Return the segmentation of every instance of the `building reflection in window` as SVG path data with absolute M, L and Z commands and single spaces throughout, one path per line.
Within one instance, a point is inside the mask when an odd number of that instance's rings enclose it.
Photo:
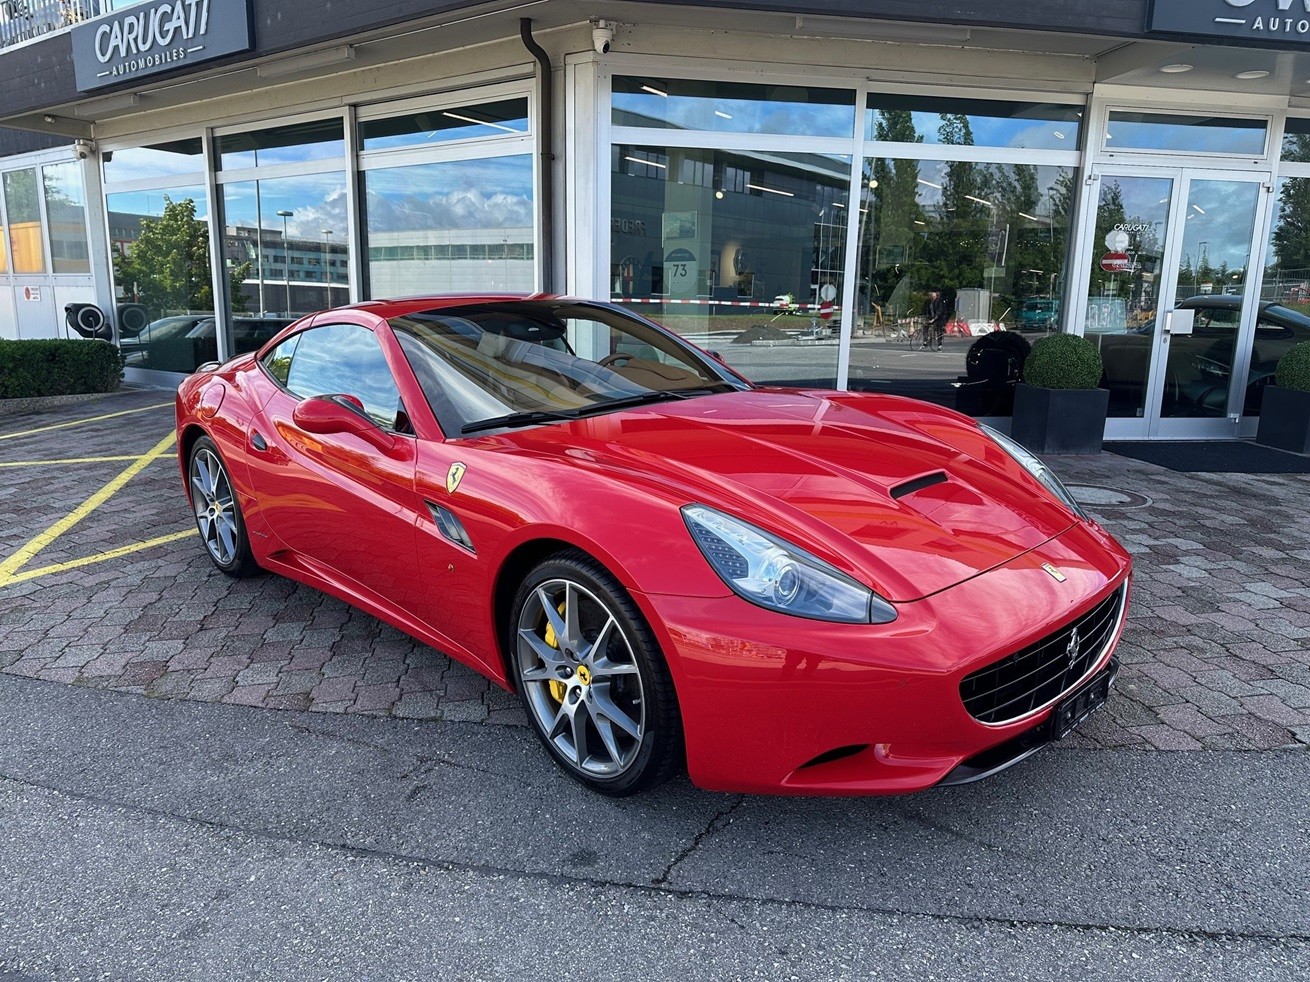
M 936 402 L 978 416 L 1010 415 L 1014 384 L 1031 339 L 1062 328 L 1061 296 L 1069 247 L 1070 218 L 1077 196 L 1076 170 L 1070 167 L 961 161 L 877 158 L 864 161 L 857 287 L 857 318 L 853 333 L 849 382 L 851 389 L 897 393 Z M 912 143 L 916 131 L 908 113 L 881 113 L 879 140 Z M 945 332 L 939 343 L 924 317 L 931 292 L 937 291 L 946 309 Z M 959 117 L 941 117 L 941 128 L 963 130 L 946 135 L 961 143 L 969 124 Z
M 345 174 L 339 171 L 290 177 L 224 183 L 222 187 L 224 210 L 223 264 L 231 281 L 230 304 L 233 317 L 234 351 L 252 350 L 268 331 L 242 329 L 251 319 L 263 320 L 270 331 L 277 322 L 284 323 L 309 312 L 349 302 L 349 248 Z
M 834 155 L 689 149 L 617 144 L 612 149 L 610 284 L 612 298 L 714 352 L 749 378 L 763 382 L 832 387 L 836 384 L 851 158 Z
M 364 173 L 369 297 L 388 297 L 438 292 L 533 291 L 536 281 L 532 156 L 526 154 L 466 160 L 455 160 L 372 169 Z

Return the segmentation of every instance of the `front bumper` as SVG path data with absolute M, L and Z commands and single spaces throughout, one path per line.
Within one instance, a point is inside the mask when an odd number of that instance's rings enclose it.
M 715 599 L 649 595 L 641 597 L 670 662 L 682 710 L 689 772 L 696 785 L 717 790 L 783 794 L 897 794 L 978 778 L 1017 762 L 1049 739 L 1042 736 L 1053 709 L 1068 689 L 1016 720 L 987 725 L 970 715 L 960 696 L 960 683 L 967 675 L 1029 646 L 1089 612 L 1129 580 L 1131 560 L 1112 538 L 1093 525 L 1079 525 L 1032 551 L 940 593 L 898 607 L 899 619 L 888 625 L 841 625 L 803 620 L 754 607 L 735 596 Z M 1123 627 L 1122 616 L 1112 638 L 1082 678 L 1093 678 L 1108 667 Z M 1049 575 L 1048 564 L 1063 572 L 1064 583 Z

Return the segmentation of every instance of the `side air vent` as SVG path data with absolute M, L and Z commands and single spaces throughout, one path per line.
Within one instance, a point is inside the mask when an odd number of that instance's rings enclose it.
M 454 514 L 444 507 L 429 501 L 426 504 L 438 528 L 443 536 L 455 544 L 471 552 L 476 553 L 466 530 L 458 518 Z
M 948 477 L 944 471 L 940 471 L 917 478 L 891 488 L 891 496 L 895 499 L 899 499 L 914 493 L 947 481 Z

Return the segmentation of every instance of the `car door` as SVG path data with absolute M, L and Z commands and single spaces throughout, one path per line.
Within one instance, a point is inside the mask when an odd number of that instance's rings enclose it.
M 287 559 L 351 588 L 368 590 L 382 604 L 413 612 L 417 601 L 415 523 L 422 501 L 415 492 L 416 442 L 389 362 L 376 334 L 365 324 L 339 320 L 316 324 L 285 339 L 260 360 L 273 389 L 259 414 L 248 442 L 252 484 L 262 503 L 261 515 L 286 552 Z M 341 394 L 392 438 L 393 448 L 385 451 L 353 433 L 313 434 L 298 427 L 294 416 L 297 405 L 307 398 Z

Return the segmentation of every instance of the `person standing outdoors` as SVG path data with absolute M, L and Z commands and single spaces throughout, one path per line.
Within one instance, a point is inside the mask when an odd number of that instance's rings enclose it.
M 941 350 L 947 323 L 949 319 L 950 311 L 949 306 L 938 290 L 934 289 L 929 292 L 923 311 L 925 336 L 921 347 L 925 349 L 932 348 Z

